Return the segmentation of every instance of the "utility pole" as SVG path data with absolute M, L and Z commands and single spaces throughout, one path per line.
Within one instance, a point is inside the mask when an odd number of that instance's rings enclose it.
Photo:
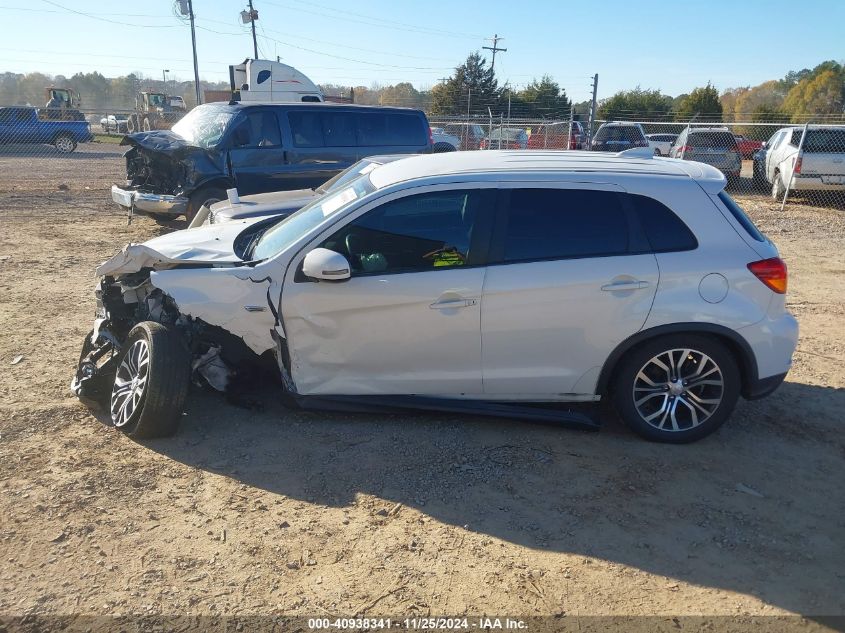
M 252 33 L 252 37 L 254 45 L 254 59 L 258 59 L 258 54 L 256 34 L 255 22 L 258 18 L 258 13 L 254 9 L 252 0 L 248 0 L 251 27 Z
M 593 135 L 593 128 L 596 116 L 597 90 L 599 75 L 596 73 L 593 78 L 592 89 L 592 98 L 589 116 L 588 135 L 589 149 L 591 149 L 591 143 Z
M 492 47 L 483 46 L 482 48 L 487 50 L 491 50 L 492 52 L 491 70 L 493 70 L 495 65 L 496 52 L 507 52 L 508 48 L 501 48 L 497 47 L 498 42 L 506 38 L 500 37 L 496 34 L 491 38 L 487 38 L 487 41 L 492 41 L 493 45 Z
M 196 101 L 199 106 L 202 102 L 200 84 L 198 70 L 198 66 L 195 31 L 195 17 L 192 6 L 192 0 L 187 0 L 187 5 L 190 22 L 193 54 L 193 61 L 195 81 Z

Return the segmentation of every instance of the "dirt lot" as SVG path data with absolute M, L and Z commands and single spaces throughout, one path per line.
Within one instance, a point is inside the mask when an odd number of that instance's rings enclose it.
M 777 242 L 791 269 L 789 303 L 803 327 L 794 367 L 785 385 L 769 399 L 743 403 L 722 431 L 695 445 L 675 447 L 645 443 L 608 418 L 603 432 L 591 434 L 526 423 L 444 415 L 389 417 L 292 412 L 281 406 L 275 392 L 256 393 L 263 410 L 236 409 L 216 394 L 195 392 L 189 400 L 180 433 L 172 439 L 138 444 L 103 424 L 69 394 L 68 384 L 93 312 L 93 267 L 128 241 L 140 241 L 168 230 L 142 217 L 129 226 L 108 199 L 107 185 L 121 178 L 123 166 L 116 146 L 89 146 L 68 157 L 0 150 L 0 614 L 386 614 L 699 614 L 704 615 L 845 614 L 845 519 L 843 413 L 845 409 L 845 209 L 790 204 L 783 214 L 764 198 L 740 198 L 759 225 Z

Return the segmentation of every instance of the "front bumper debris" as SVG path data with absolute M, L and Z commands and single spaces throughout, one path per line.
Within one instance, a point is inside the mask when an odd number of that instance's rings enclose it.
M 185 197 L 172 195 L 154 194 L 124 189 L 114 184 L 111 189 L 112 200 L 120 206 L 135 212 L 177 216 L 185 214 L 187 210 L 189 199 Z

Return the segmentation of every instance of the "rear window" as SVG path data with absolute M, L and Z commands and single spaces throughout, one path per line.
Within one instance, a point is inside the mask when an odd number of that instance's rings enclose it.
M 822 129 L 808 130 L 804 143 L 803 151 L 807 153 L 845 153 L 845 128 L 841 129 Z M 802 133 L 801 129 L 793 130 L 790 144 L 798 148 L 800 142 Z
M 631 142 L 643 140 L 644 137 L 639 128 L 634 126 L 610 126 L 599 129 L 594 140 L 603 142 L 612 141 L 627 141 Z
M 698 148 L 717 149 L 736 149 L 736 141 L 733 135 L 728 132 L 691 132 L 687 141 L 687 145 Z
M 694 250 L 698 245 L 696 238 L 682 220 L 670 209 L 662 203 L 648 196 L 630 194 L 629 198 L 633 205 L 637 216 L 651 247 L 653 252 L 668 252 Z
M 724 191 L 718 194 L 719 198 L 737 221 L 754 240 L 761 242 L 765 242 L 766 238 L 759 230 L 736 202 Z

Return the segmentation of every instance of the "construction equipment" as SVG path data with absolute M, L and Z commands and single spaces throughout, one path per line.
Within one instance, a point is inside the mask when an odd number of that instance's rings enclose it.
M 163 93 L 143 91 L 137 94 L 135 112 L 129 115 L 127 128 L 129 133 L 162 129 L 169 129 L 180 119 L 184 116 L 185 112 L 184 108 L 174 107 L 171 103 L 171 98 Z
M 83 121 L 86 119 L 79 109 L 81 101 L 78 93 L 70 89 L 50 86 L 45 89 L 45 99 L 47 103 L 45 110 L 46 118 L 52 120 L 75 121 Z

